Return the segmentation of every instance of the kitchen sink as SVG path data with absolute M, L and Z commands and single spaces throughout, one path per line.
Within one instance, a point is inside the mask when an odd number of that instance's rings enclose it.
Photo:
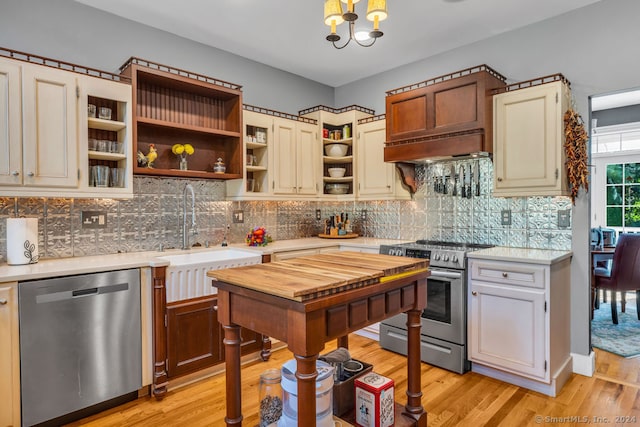
M 208 271 L 262 263 L 262 257 L 259 253 L 247 250 L 225 248 L 214 250 L 164 255 L 157 258 L 169 261 L 166 274 L 166 293 L 167 303 L 216 294 L 218 288 L 211 286 L 212 280 L 206 275 Z

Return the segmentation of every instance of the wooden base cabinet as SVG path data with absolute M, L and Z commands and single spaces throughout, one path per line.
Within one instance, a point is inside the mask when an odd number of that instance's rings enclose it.
M 217 319 L 217 297 L 206 297 L 202 299 L 183 301 L 167 305 L 167 346 L 168 374 L 170 378 L 193 372 L 222 362 L 221 349 L 221 329 Z
M 223 335 L 217 316 L 217 296 L 208 296 L 199 298 L 167 304 L 167 373 L 169 378 L 174 378 L 213 366 L 224 361 L 222 351 L 223 345 L 222 341 Z M 263 335 L 242 327 L 241 334 L 241 354 L 245 355 L 262 350 L 263 342 Z
M 18 291 L 16 282 L 0 284 L 0 397 L 0 426 L 21 426 L 20 397 L 20 370 L 19 347 Z
M 493 159 L 495 171 L 493 196 L 510 197 L 535 196 L 552 196 L 569 195 L 565 162 L 563 117 L 569 105 L 570 95 L 568 85 L 563 80 L 506 92 L 493 96 L 494 118 L 494 138 Z
M 569 259 L 547 265 L 536 263 L 472 259 L 469 263 L 470 279 L 469 294 L 469 358 L 472 362 L 474 371 L 554 396 L 559 390 L 571 372 L 569 298 L 570 292 Z

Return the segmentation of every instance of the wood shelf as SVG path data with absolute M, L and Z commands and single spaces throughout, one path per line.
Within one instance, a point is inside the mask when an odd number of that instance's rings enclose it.
M 265 143 L 261 143 L 246 141 L 246 148 L 249 149 L 258 149 L 267 148 L 267 144 Z
M 339 177 L 325 177 L 327 176 L 323 177 L 323 181 L 329 183 L 339 183 L 352 182 L 353 180 L 353 176 Z
M 133 58 L 123 67 L 122 74 L 131 78 L 133 89 L 134 111 L 133 128 L 133 152 L 135 157 L 140 152 L 147 155 L 153 143 L 158 155 L 151 169 L 138 165 L 133 168 L 135 174 L 162 176 L 171 176 L 214 179 L 235 179 L 242 178 L 244 160 L 241 127 L 242 119 L 242 93 L 239 86 L 227 83 L 219 84 L 219 80 Z M 170 149 L 176 143 L 192 145 L 196 154 L 187 157 L 189 170 L 178 170 L 179 159 Z M 228 172 L 223 174 L 213 173 L 213 167 L 218 158 L 222 158 Z
M 242 174 L 222 173 L 216 173 L 208 171 L 195 170 L 163 169 L 149 168 L 136 166 L 134 169 L 134 174 L 144 175 L 161 176 L 186 177 L 195 178 L 220 179 L 222 180 L 233 179 L 238 179 L 242 178 Z
M 249 172 L 258 172 L 267 171 L 267 168 L 263 166 L 246 166 L 246 171 Z
M 88 127 L 95 129 L 111 131 L 119 131 L 126 128 L 126 123 L 120 121 L 100 119 L 98 118 L 88 117 Z
M 326 164 L 345 164 L 352 163 L 353 161 L 353 156 L 335 157 L 323 156 L 323 162 Z
M 100 160 L 106 160 L 115 161 L 124 160 L 127 158 L 126 154 L 114 153 L 104 152 L 92 151 L 88 151 L 88 155 L 89 159 Z
M 323 145 L 335 144 L 339 144 L 352 145 L 353 141 L 353 138 L 350 138 L 338 140 L 323 138 Z
M 147 125 L 167 128 L 171 128 L 175 130 L 183 130 L 183 131 L 200 133 L 228 137 L 240 137 L 240 132 L 236 131 L 229 131 L 200 126 L 184 124 L 175 122 L 155 119 L 144 117 L 137 117 L 136 122 L 139 124 L 143 124 Z

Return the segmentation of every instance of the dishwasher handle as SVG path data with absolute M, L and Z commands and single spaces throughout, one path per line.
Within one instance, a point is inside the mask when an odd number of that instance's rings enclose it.
M 72 291 L 72 297 L 84 296 L 87 295 L 96 294 L 98 293 L 98 289 L 99 288 L 96 287 L 92 288 L 77 290 Z

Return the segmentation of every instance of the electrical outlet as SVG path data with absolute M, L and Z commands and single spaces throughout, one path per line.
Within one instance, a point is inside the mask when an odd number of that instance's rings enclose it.
M 510 226 L 512 222 L 511 217 L 511 209 L 501 210 L 501 224 L 504 226 Z
M 233 223 L 244 223 L 244 214 L 243 210 L 234 210 L 233 213 Z
M 316 209 L 315 212 L 315 216 L 316 220 L 321 220 L 321 211 L 320 209 Z
M 361 211 L 361 217 L 362 221 L 366 221 L 367 219 L 367 210 L 365 209 Z
M 570 209 L 566 209 L 568 210 L 559 210 L 558 213 L 557 223 L 559 228 L 569 228 L 570 226 Z
M 106 211 L 81 211 L 81 223 L 82 228 L 95 229 L 106 228 L 107 224 L 107 215 Z

